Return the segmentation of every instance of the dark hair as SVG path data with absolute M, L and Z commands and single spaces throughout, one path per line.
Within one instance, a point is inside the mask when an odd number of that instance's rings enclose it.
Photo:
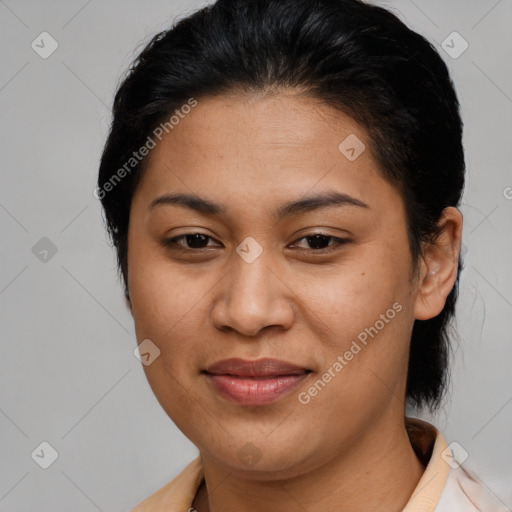
M 173 27 L 155 35 L 134 61 L 115 94 L 111 129 L 102 154 L 97 188 L 106 216 L 106 224 L 115 247 L 127 298 L 127 237 L 131 199 L 143 172 L 146 157 L 134 163 L 133 156 L 149 139 L 156 128 L 190 100 L 235 93 L 270 92 L 292 88 L 349 115 L 365 128 L 370 137 L 369 149 L 385 178 L 399 190 L 405 202 L 410 247 L 416 273 L 424 244 L 436 240 L 438 224 L 444 207 L 458 205 L 463 191 L 465 167 L 459 104 L 447 67 L 431 43 L 407 27 L 392 12 L 357 0 L 220 0 L 175 23 Z M 408 404 L 420 408 L 428 406 L 432 412 L 438 408 L 447 386 L 449 345 L 448 328 L 455 311 L 459 275 L 441 313 L 432 319 L 415 321 L 411 338 L 407 386 Z

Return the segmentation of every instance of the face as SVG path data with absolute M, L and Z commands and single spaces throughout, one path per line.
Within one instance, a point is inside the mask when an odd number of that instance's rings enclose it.
M 417 290 L 412 271 L 404 205 L 399 192 L 382 178 L 369 148 L 368 135 L 354 120 L 311 99 L 289 93 L 265 97 L 245 95 L 202 100 L 151 152 L 145 173 L 134 195 L 131 208 L 128 243 L 128 284 L 138 343 L 148 338 L 161 352 L 144 370 L 154 393 L 167 414 L 204 455 L 236 471 L 250 471 L 247 454 L 258 460 L 257 471 L 292 474 L 323 464 L 336 452 L 347 450 L 372 425 L 378 425 L 392 413 L 403 419 L 406 372 Z M 213 364 L 232 357 L 250 361 L 271 358 L 297 366 L 296 371 L 266 364 L 267 374 L 256 376 L 205 373 Z M 197 197 L 196 201 L 177 200 L 177 193 Z

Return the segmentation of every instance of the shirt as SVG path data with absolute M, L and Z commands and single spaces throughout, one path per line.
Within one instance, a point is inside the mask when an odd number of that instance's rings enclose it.
M 403 511 L 404 512 L 510 512 L 510 509 L 493 496 L 477 477 L 458 463 L 443 436 L 434 426 L 424 420 L 405 417 L 405 426 L 414 451 L 425 468 L 424 472 Z M 184 470 L 168 483 L 135 507 L 130 512 L 185 512 L 192 511 L 192 504 L 198 490 L 204 479 L 201 458 L 198 457 L 187 465 Z

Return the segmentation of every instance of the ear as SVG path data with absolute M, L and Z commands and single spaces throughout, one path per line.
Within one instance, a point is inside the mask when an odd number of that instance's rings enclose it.
M 456 207 L 448 207 L 443 210 L 441 218 L 438 224 L 441 230 L 436 243 L 424 245 L 424 257 L 420 262 L 418 289 L 415 304 L 415 319 L 422 320 L 427 320 L 436 316 L 442 311 L 447 298 L 455 283 L 458 271 L 458 263 L 462 237 L 462 215 Z

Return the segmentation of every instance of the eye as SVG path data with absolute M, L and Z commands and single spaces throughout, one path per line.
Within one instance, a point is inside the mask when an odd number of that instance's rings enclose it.
M 351 243 L 351 240 L 341 238 L 326 234 L 320 233 L 313 233 L 300 238 L 297 242 L 304 240 L 312 247 L 313 252 L 320 253 L 328 253 L 332 252 L 336 250 L 341 246 L 346 244 Z M 332 244 L 329 244 L 329 240 L 333 242 Z M 304 250 L 308 250 L 307 248 Z
M 162 244 L 166 247 L 173 249 L 176 249 L 180 251 L 189 252 L 194 251 L 198 252 L 208 247 L 206 245 L 208 240 L 215 240 L 209 236 L 202 233 L 196 232 L 198 233 L 189 233 L 172 238 L 163 240 Z M 185 246 L 179 243 L 178 242 L 182 239 L 187 245 Z
M 205 234 L 197 232 L 198 233 L 189 233 L 172 238 L 163 240 L 162 246 L 184 252 L 199 252 L 212 247 L 207 244 L 209 240 L 214 240 L 213 238 Z M 301 248 L 304 250 L 310 250 L 316 253 L 329 253 L 335 251 L 341 246 L 352 242 L 351 240 L 345 239 L 322 233 L 313 233 L 298 239 L 295 243 L 303 241 L 307 241 L 311 248 Z

